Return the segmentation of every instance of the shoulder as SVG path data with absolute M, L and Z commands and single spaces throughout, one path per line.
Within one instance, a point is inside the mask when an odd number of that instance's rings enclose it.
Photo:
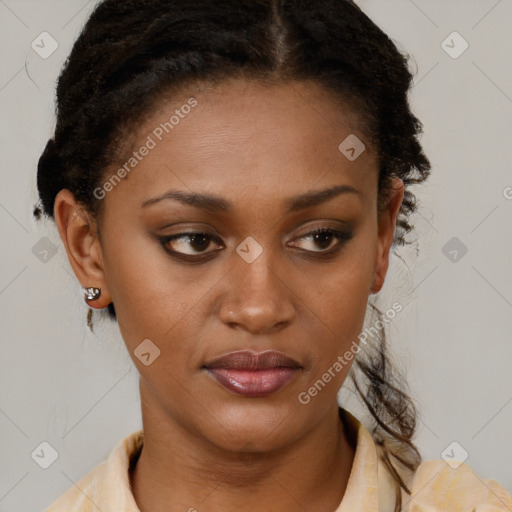
M 106 461 L 103 461 L 92 470 L 85 476 L 75 483 L 43 512 L 95 512 L 96 506 L 95 506 L 97 490 L 96 482 L 102 481 L 105 471 Z
M 123 510 L 123 512 L 139 512 L 131 491 L 129 477 L 129 469 L 133 458 L 138 455 L 143 444 L 144 436 L 143 429 L 132 433 L 120 441 L 113 449 L 106 459 L 99 464 L 80 480 L 72 485 L 69 489 L 48 507 L 44 512 L 96 512 L 100 510 Z
M 512 496 L 499 484 L 493 480 L 487 480 L 479 476 L 467 464 L 461 463 L 452 467 L 443 460 L 428 460 L 421 463 L 414 474 L 412 482 L 411 496 L 406 496 L 404 501 L 405 509 L 411 512 L 423 512 L 474 511 L 483 512 L 512 511 Z

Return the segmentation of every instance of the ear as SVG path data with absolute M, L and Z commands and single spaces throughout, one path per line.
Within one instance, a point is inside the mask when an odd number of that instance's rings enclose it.
M 60 237 L 65 247 L 70 264 L 77 278 L 84 288 L 93 287 L 102 289 L 99 299 L 86 302 L 89 306 L 95 309 L 101 309 L 106 307 L 112 302 L 106 280 L 100 243 L 97 233 L 97 225 L 90 215 L 81 205 L 70 191 L 62 188 L 56 196 L 54 207 L 54 216 L 58 229 Z
M 373 281 L 370 293 L 374 294 L 379 292 L 382 289 L 389 264 L 389 253 L 394 237 L 396 223 L 398 215 L 404 196 L 404 185 L 402 180 L 398 178 L 394 178 L 392 182 L 391 189 L 389 193 L 387 203 L 380 215 L 378 221 L 378 232 Z

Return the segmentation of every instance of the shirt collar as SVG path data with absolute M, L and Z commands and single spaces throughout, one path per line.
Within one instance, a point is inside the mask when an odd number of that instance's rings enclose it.
M 378 450 L 371 434 L 351 413 L 340 407 L 340 414 L 345 428 L 357 433 L 357 441 L 355 454 L 346 489 L 342 500 L 335 512 L 351 512 L 355 510 L 363 510 L 367 512 L 393 512 L 395 507 L 395 483 L 387 468 L 378 455 Z

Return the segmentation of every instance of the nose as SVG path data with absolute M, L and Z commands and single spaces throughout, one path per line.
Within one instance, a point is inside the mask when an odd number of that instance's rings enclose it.
M 229 281 L 229 292 L 223 297 L 219 312 L 220 319 L 231 328 L 246 330 L 253 334 L 269 334 L 283 328 L 292 322 L 296 314 L 296 309 L 294 305 L 294 295 L 289 277 L 282 275 L 282 268 L 276 264 L 269 251 L 264 251 L 257 259 L 250 263 L 241 259 L 235 263 L 234 267 L 227 277 Z M 235 253 L 234 258 L 240 258 Z

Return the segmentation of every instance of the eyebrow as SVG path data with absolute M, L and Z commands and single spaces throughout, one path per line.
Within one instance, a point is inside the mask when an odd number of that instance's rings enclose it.
M 233 211 L 234 205 L 229 201 L 219 196 L 191 192 L 193 193 L 181 191 L 169 191 L 161 195 L 151 198 L 143 202 L 141 206 L 144 207 L 150 206 L 165 200 L 174 200 L 193 207 L 211 212 L 223 212 L 228 213 Z M 311 191 L 301 195 L 285 199 L 284 203 L 285 207 L 288 212 L 294 212 L 319 205 L 340 195 L 348 193 L 352 194 L 361 195 L 360 191 L 349 185 L 339 185 L 327 189 Z

